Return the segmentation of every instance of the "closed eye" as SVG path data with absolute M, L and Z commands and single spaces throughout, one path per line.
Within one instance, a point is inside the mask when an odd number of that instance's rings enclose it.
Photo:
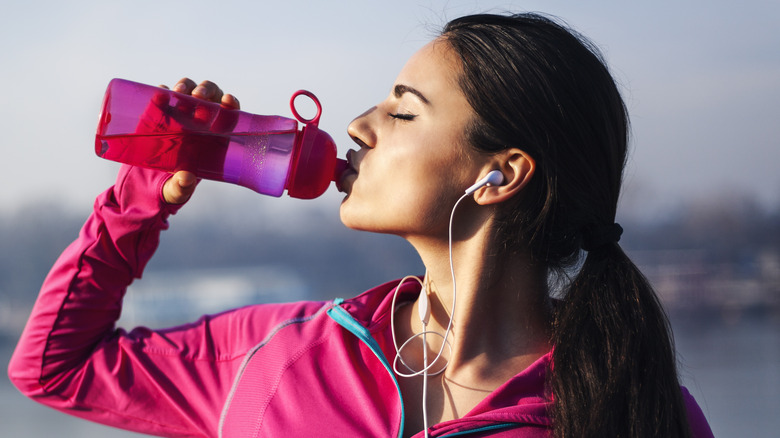
M 414 119 L 414 118 L 418 116 L 416 114 L 400 113 L 388 113 L 388 116 L 392 117 L 392 118 L 406 121 L 410 121 Z

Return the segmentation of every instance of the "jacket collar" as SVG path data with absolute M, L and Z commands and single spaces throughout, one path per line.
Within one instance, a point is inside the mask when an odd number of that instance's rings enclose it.
M 551 396 L 546 396 L 545 377 L 551 361 L 552 352 L 548 352 L 491 393 L 471 411 L 459 419 L 437 424 L 431 428 L 432 436 L 441 436 L 486 427 L 510 427 L 521 424 L 534 425 L 541 432 L 552 424 L 548 411 L 552 404 Z M 370 332 L 375 334 L 389 329 L 389 319 L 393 313 L 391 308 L 393 295 L 401 280 L 394 280 L 371 289 L 356 297 L 339 304 L 357 321 L 366 327 Z M 396 305 L 414 300 L 419 295 L 420 287 L 416 281 L 407 281 L 399 287 Z M 530 434 L 528 436 L 546 436 Z

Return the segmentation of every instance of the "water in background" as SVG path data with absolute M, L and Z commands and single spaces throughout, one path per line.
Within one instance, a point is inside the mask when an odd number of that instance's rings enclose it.
M 715 314 L 709 316 L 677 314 L 672 317 L 680 363 L 680 372 L 683 383 L 697 400 L 709 422 L 716 437 L 776 437 L 780 428 L 780 315 L 762 315 L 743 316 L 737 319 Z
M 697 400 L 710 423 L 716 437 L 774 437 L 780 429 L 780 316 L 767 314 L 747 315 L 698 314 L 683 313 L 672 315 L 676 341 L 682 364 L 681 372 L 684 383 Z M 0 381 L 0 437 L 34 437 L 83 438 L 88 437 L 119 438 L 140 437 L 138 434 L 117 430 L 71 417 L 40 405 L 20 395 L 4 377 Z M 6 365 L 13 346 L 8 342 L 0 347 L 0 359 Z

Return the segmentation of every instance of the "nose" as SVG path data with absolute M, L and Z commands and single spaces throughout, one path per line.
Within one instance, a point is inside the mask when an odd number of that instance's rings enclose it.
M 376 112 L 376 106 L 369 109 L 354 119 L 348 126 L 348 135 L 361 147 L 373 148 L 376 144 L 376 133 L 372 123 L 371 124 L 372 115 Z

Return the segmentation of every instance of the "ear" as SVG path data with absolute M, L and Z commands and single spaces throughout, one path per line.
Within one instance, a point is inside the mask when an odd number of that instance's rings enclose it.
M 486 166 L 485 175 L 491 170 L 499 169 L 504 176 L 504 183 L 498 186 L 486 186 L 478 190 L 474 193 L 475 201 L 481 205 L 488 205 L 501 203 L 513 197 L 525 188 L 530 181 L 535 171 L 536 165 L 534 159 L 523 151 L 517 148 L 512 148 L 501 152 L 491 157 L 490 164 Z

